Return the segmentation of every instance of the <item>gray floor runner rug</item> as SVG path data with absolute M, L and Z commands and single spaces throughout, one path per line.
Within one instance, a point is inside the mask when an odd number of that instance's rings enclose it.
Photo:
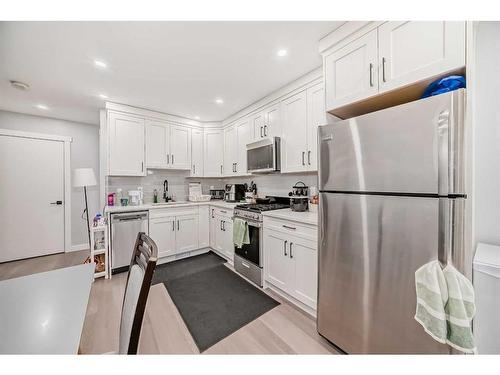
M 219 341 L 278 305 L 279 303 L 259 289 L 236 274 L 224 265 L 225 260 L 211 252 L 202 255 L 158 266 L 153 279 L 153 284 L 163 282 L 182 317 L 201 353 Z

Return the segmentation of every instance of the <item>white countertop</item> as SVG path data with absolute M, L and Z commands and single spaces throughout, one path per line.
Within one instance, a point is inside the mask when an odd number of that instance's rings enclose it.
M 192 202 L 186 201 L 163 203 L 147 203 L 142 205 L 114 206 L 105 206 L 105 213 L 126 212 L 142 211 L 146 210 L 157 209 L 163 209 L 181 207 L 208 205 L 223 208 L 230 209 L 234 209 L 235 206 L 241 203 L 233 203 L 227 202 L 220 200 L 213 200 L 206 202 Z
M 94 264 L 89 263 L 2 281 L 0 283 L 0 354 L 77 354 L 93 278 Z
M 289 209 L 281 209 L 279 210 L 275 210 L 264 212 L 262 216 L 287 220 L 305 224 L 313 225 L 318 226 L 318 211 L 313 212 L 309 211 L 303 212 L 296 212 Z

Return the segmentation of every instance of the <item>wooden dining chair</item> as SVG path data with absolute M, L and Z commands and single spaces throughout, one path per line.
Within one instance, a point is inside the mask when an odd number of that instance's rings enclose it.
M 138 346 L 145 309 L 153 274 L 156 266 L 158 254 L 157 246 L 153 240 L 143 232 L 138 233 L 129 269 L 124 296 L 120 326 L 119 347 L 119 354 L 137 354 Z

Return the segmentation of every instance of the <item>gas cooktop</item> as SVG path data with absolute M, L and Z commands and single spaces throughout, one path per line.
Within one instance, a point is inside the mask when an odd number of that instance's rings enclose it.
M 236 205 L 236 207 L 235 208 L 243 210 L 258 212 L 261 212 L 273 210 L 289 208 L 290 206 L 289 204 L 281 203 L 266 203 L 264 204 L 246 204 Z

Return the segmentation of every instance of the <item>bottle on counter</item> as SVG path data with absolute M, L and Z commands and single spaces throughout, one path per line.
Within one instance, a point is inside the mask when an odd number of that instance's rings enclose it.
M 154 189 L 153 194 L 153 203 L 158 203 L 158 190 L 156 189 Z
M 121 205 L 122 200 L 123 196 L 123 192 L 121 188 L 118 188 L 116 191 L 116 197 L 115 202 L 116 200 L 116 205 Z
M 114 206 L 115 197 L 115 193 L 109 193 L 107 197 L 107 202 L 108 206 Z

